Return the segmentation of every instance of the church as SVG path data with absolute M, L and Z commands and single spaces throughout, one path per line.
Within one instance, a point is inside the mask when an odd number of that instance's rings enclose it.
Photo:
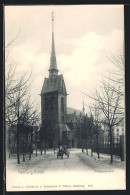
M 52 43 L 50 61 L 49 74 L 48 78 L 45 78 L 44 81 L 41 92 L 41 117 L 42 121 L 41 126 L 41 138 L 44 146 L 42 147 L 53 148 L 58 147 L 59 144 L 66 145 L 68 148 L 77 147 L 77 142 L 76 138 L 74 125 L 70 125 L 70 118 L 68 113 L 67 115 L 67 92 L 65 84 L 63 75 L 58 75 L 58 71 L 57 64 L 55 49 L 54 34 L 54 20 L 53 11 L 52 14 Z M 76 114 L 74 113 L 70 115 L 73 119 L 73 123 L 74 121 L 74 117 L 76 116 L 71 116 Z M 71 122 L 72 124 L 72 119 Z

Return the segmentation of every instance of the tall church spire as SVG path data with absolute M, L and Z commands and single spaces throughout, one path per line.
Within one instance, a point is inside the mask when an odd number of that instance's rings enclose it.
M 84 99 L 83 102 L 83 109 L 82 110 L 84 116 L 85 113 L 84 103 Z
M 54 36 L 54 13 L 52 10 L 52 45 L 51 54 L 50 63 L 49 76 L 59 75 L 58 74 L 58 72 L 56 58 L 55 51 Z

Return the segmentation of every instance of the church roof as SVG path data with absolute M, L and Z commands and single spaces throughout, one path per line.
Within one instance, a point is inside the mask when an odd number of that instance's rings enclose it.
M 80 114 L 82 111 L 74 108 L 68 107 L 67 108 L 67 114 L 71 114 L 75 113 L 75 115 L 80 115 Z
M 41 94 L 45 93 L 54 92 L 59 92 L 67 94 L 64 82 L 63 75 L 57 75 L 57 76 L 49 78 L 45 78 L 42 89 Z
M 66 117 L 66 123 L 70 123 L 74 121 L 75 117 L 75 114 L 73 113 L 71 114 L 67 114 Z

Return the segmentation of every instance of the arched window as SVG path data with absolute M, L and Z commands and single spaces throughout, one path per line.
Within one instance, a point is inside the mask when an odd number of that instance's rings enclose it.
M 62 96 L 61 101 L 61 109 L 63 113 L 64 111 L 64 98 Z

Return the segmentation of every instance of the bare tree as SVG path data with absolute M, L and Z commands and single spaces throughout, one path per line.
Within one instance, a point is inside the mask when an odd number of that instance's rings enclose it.
M 111 159 L 111 163 L 113 163 L 113 130 L 114 126 L 119 124 L 122 119 L 123 115 L 122 114 L 122 109 L 120 105 L 120 104 L 122 100 L 122 94 L 115 91 L 115 87 L 111 85 L 109 85 L 109 82 L 102 81 L 102 83 L 98 92 L 97 90 L 94 92 L 96 93 L 91 96 L 87 94 L 83 93 L 85 95 L 86 95 L 95 101 L 97 101 L 96 102 L 98 106 L 97 108 L 102 111 L 101 119 L 100 121 L 109 128 L 107 128 L 109 134 L 110 140 L 110 149 Z
M 24 152 L 25 154 L 25 141 L 27 132 L 30 128 L 30 127 L 34 125 L 34 123 L 39 122 L 40 118 L 39 114 L 37 110 L 33 105 L 35 101 L 31 102 L 30 103 L 30 98 L 28 95 L 30 85 L 29 80 L 30 82 L 30 76 L 26 79 L 25 75 L 27 74 L 23 75 L 15 86 L 16 87 L 12 88 L 9 90 L 10 92 L 6 94 L 6 97 L 8 101 L 6 105 L 6 121 L 8 125 L 16 125 L 17 127 L 16 133 L 17 147 L 17 159 L 18 165 L 20 162 L 19 153 L 20 135 L 22 135 L 22 139 L 23 157 L 23 161 L 25 161 Z M 29 159 L 31 159 L 31 157 L 32 143 L 30 146 L 30 154 Z
M 31 135 L 31 142 L 29 144 L 29 160 L 31 160 L 32 146 L 32 134 L 34 135 L 35 139 L 36 157 L 37 155 L 37 129 L 39 125 L 40 118 L 38 110 L 36 109 L 34 105 L 35 101 L 35 99 L 32 103 L 30 100 L 30 97 L 28 97 L 28 98 L 23 106 L 24 106 L 23 108 L 22 119 L 22 123 L 24 126 L 23 134 L 27 136 L 30 131 Z M 33 127 L 35 124 L 35 130 L 33 133 Z M 23 148 L 23 152 L 24 154 L 24 149 L 26 148 Z M 27 146 L 27 143 L 26 144 Z
M 10 137 L 11 137 L 10 133 L 12 133 L 15 135 L 17 143 L 17 160 L 18 164 L 20 163 L 19 152 L 19 147 L 21 143 L 20 143 L 22 140 L 23 149 L 23 161 L 25 161 L 24 153 L 25 151 L 25 137 L 26 131 L 30 131 L 30 127 L 34 125 L 34 123 L 39 123 L 39 117 L 40 119 L 39 113 L 33 104 L 35 102 L 30 102 L 29 92 L 31 80 L 31 73 L 25 73 L 21 74 L 17 73 L 17 63 L 16 63 L 11 59 L 10 54 L 11 49 L 14 43 L 17 39 L 19 35 L 20 29 L 19 31 L 15 37 L 9 42 L 5 45 L 5 121 L 7 126 L 12 129 L 11 132 L 7 132 L 5 133 L 7 134 L 9 133 L 9 146 L 10 144 Z M 30 145 L 30 152 L 32 149 L 32 142 Z M 29 159 L 31 159 L 31 155 L 30 154 Z M 23 137 L 21 141 L 20 137 Z M 33 136 L 31 133 L 31 137 Z
M 9 133 L 9 150 L 10 150 L 11 140 L 11 134 L 13 134 L 17 143 L 16 145 L 17 147 L 17 159 L 18 165 L 20 162 L 20 155 L 19 157 L 20 150 L 19 152 L 21 142 L 22 142 L 23 148 L 23 161 L 25 161 L 24 153 L 25 145 L 25 132 L 28 131 L 30 124 L 30 120 L 35 111 L 35 114 L 37 110 L 33 111 L 35 110 L 32 111 L 32 104 L 30 104 L 28 96 L 29 92 L 30 85 L 31 73 L 29 75 L 26 73 L 21 74 L 17 73 L 16 68 L 17 70 L 17 63 L 16 63 L 11 59 L 10 52 L 14 43 L 17 39 L 19 35 L 20 31 L 20 28 L 16 36 L 10 41 L 5 45 L 5 119 L 6 125 L 10 128 L 6 128 L 6 138 Z M 36 114 L 35 115 L 35 119 L 33 120 L 37 120 L 36 118 Z M 10 156 L 10 151 L 9 152 L 9 158 Z M 7 131 L 8 129 L 9 131 L 8 133 Z M 21 139 L 22 136 L 22 141 Z
M 87 156 L 88 154 L 88 144 L 90 136 L 91 126 L 90 128 L 91 123 L 90 125 L 90 120 L 87 114 L 84 116 L 84 127 L 85 133 L 84 133 L 86 142 L 86 146 Z
M 80 115 L 79 121 L 78 119 L 76 123 L 77 134 L 77 138 L 81 141 L 82 151 L 83 153 L 84 151 L 85 146 L 86 148 L 87 154 L 88 156 L 88 144 L 90 140 L 91 148 L 91 156 L 93 155 L 92 150 L 92 141 L 94 130 L 94 124 L 93 117 L 91 114 L 89 118 L 87 114 L 85 115 Z
M 83 154 L 84 153 L 84 149 L 86 138 L 86 117 L 81 115 L 80 113 L 80 117 L 77 119 L 76 123 L 77 137 L 80 141 L 82 149 Z
M 102 131 L 101 130 L 101 120 L 100 122 L 101 118 L 100 120 L 101 109 L 100 111 L 97 107 L 99 105 L 94 104 L 93 108 L 93 112 L 94 124 L 94 133 L 96 137 L 96 143 L 97 141 L 96 146 L 97 144 L 96 148 L 97 150 L 98 160 L 100 158 L 99 151 L 99 135 Z
M 92 113 L 88 119 L 88 127 L 90 140 L 91 154 L 92 157 L 93 155 L 93 141 L 94 127 L 94 119 Z
M 16 35 L 6 44 L 5 43 L 5 48 L 6 50 L 10 47 L 12 46 L 15 41 L 16 41 L 19 36 L 21 29 L 20 27 Z M 7 52 L 8 51 L 6 51 L 6 52 Z
M 117 55 L 115 54 L 111 54 L 109 58 L 109 61 L 112 62 L 113 66 L 113 72 L 112 70 L 109 74 L 109 77 L 105 76 L 106 80 L 107 78 L 106 82 L 108 81 L 111 81 L 111 85 L 110 82 L 109 83 L 109 87 L 111 87 L 113 91 L 113 87 L 114 85 L 115 92 L 121 95 L 122 97 L 122 106 L 121 104 L 119 105 L 123 107 L 122 108 L 122 112 L 124 112 L 124 94 L 125 90 L 124 92 L 125 78 L 125 63 L 124 56 L 123 52 L 119 52 L 121 53 Z
M 23 105 L 24 104 L 26 100 L 26 99 L 25 95 L 26 97 L 29 88 L 29 84 L 27 87 L 28 80 L 29 79 L 25 80 L 24 81 L 24 77 L 22 77 L 17 85 L 16 84 L 15 90 L 13 94 L 11 92 L 10 97 L 10 102 L 13 102 L 13 105 L 11 105 L 11 109 L 9 113 L 8 114 L 9 121 L 14 124 L 17 124 L 17 130 L 16 134 L 17 144 L 17 160 L 18 164 L 20 163 L 19 154 L 19 143 L 20 125 L 23 121 L 22 122 L 23 117 L 24 113 L 25 115 Z M 11 120 L 10 121 L 10 116 L 11 116 Z

